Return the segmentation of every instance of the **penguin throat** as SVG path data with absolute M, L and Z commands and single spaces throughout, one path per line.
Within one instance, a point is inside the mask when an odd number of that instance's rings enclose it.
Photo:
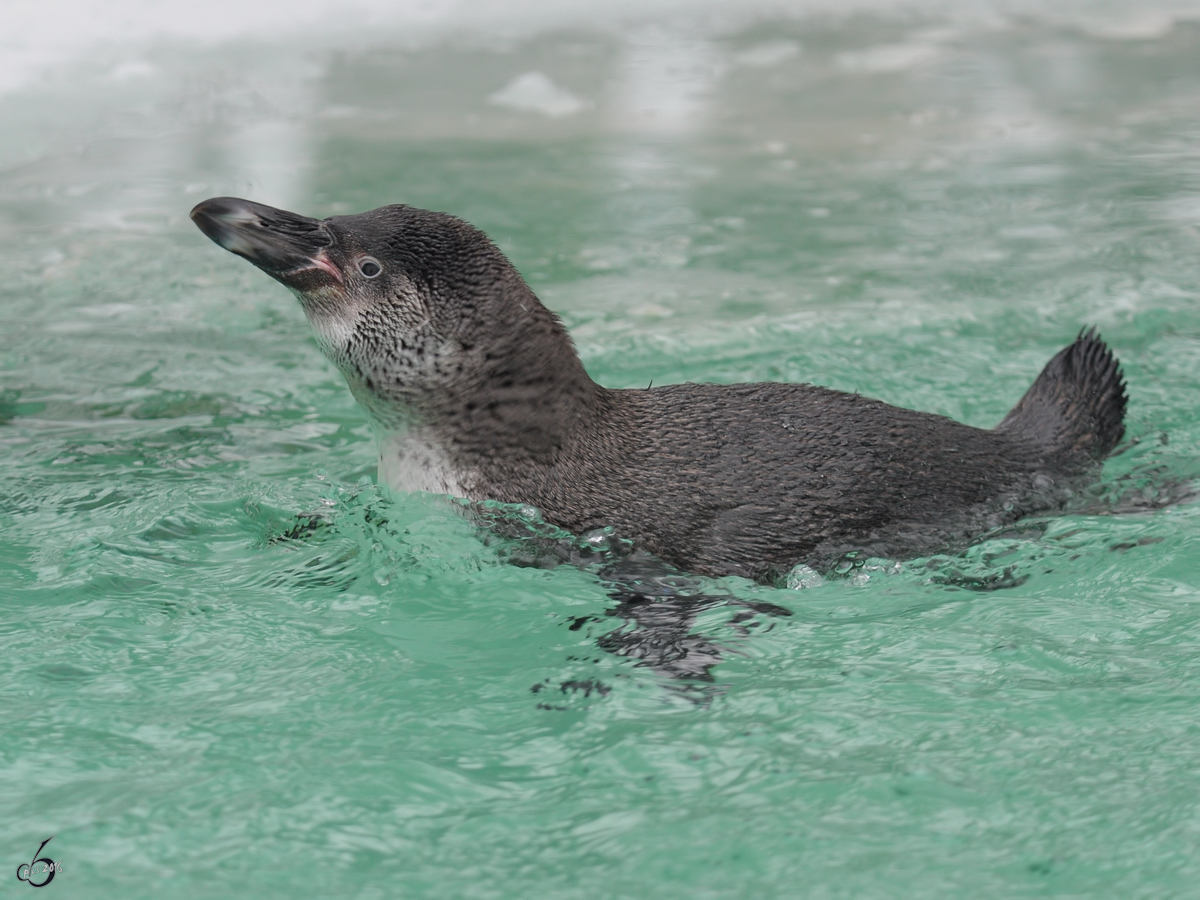
M 452 462 L 443 445 L 430 430 L 417 427 L 379 434 L 379 457 L 378 480 L 395 490 L 407 492 L 421 491 L 475 499 L 470 489 L 471 473 L 463 470 Z

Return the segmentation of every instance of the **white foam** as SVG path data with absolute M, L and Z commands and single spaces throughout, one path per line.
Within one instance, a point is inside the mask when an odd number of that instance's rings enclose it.
M 490 104 L 520 111 L 537 113 L 552 118 L 572 115 L 592 106 L 591 102 L 579 98 L 566 89 L 556 84 L 546 75 L 539 71 L 531 71 L 518 76 L 508 83 L 505 87 L 488 98 Z

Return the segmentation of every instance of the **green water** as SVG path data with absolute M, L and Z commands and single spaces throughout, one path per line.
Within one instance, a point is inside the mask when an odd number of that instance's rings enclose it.
M 153 42 L 101 48 L 0 97 L 0 697 L 0 844 L 10 893 L 26 891 L 11 874 L 42 842 L 64 869 L 45 890 L 72 897 L 426 897 L 521 898 L 1194 897 L 1200 865 L 1200 508 L 1191 497 L 1200 461 L 1200 25 L 1124 34 L 1079 21 L 981 17 L 978 22 L 872 16 L 567 28 L 494 39 L 420 41 L 382 28 L 355 44 Z M 287 291 L 203 238 L 186 217 L 197 200 L 231 193 L 321 216 L 398 201 L 457 213 L 489 232 L 570 327 L 592 376 L 616 388 L 683 381 L 806 380 L 991 427 L 1015 402 L 1047 359 L 1086 325 L 1097 325 L 1121 358 L 1130 387 L 1129 439 L 1076 510 L 927 561 L 876 561 L 798 590 L 706 579 L 689 635 L 722 657 L 705 679 L 682 680 L 610 648 L 643 626 L 622 616 L 597 568 L 515 566 L 523 547 L 482 532 L 443 499 L 380 492 L 369 428 Z M 486 102 L 519 74 L 543 71 L 568 98 L 525 109 Z

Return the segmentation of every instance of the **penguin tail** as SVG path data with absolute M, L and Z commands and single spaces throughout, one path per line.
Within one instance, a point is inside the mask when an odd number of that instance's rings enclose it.
M 1084 454 L 1094 460 L 1101 460 L 1111 452 L 1123 435 L 1127 398 L 1123 376 L 1117 359 L 1092 327 L 1081 332 L 1074 342 L 1055 355 L 1048 363 L 1028 391 L 995 429 L 1044 446 L 1053 453 L 1074 456 Z

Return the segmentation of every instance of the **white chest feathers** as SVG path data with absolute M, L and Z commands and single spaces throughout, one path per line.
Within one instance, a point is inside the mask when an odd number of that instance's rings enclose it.
M 409 492 L 420 491 L 457 496 L 472 499 L 466 489 L 467 473 L 452 466 L 444 450 L 417 429 L 384 434 L 380 437 L 378 479 L 395 490 Z

